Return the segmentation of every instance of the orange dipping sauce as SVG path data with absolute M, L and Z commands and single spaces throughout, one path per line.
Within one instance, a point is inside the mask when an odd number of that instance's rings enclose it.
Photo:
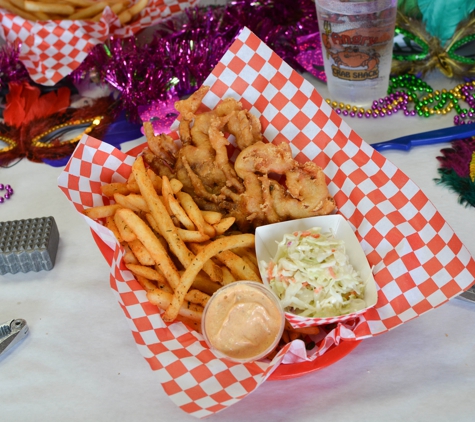
M 254 282 L 243 281 L 229 284 L 216 291 L 204 309 L 202 321 L 202 330 L 209 347 L 223 356 L 239 362 L 258 360 L 270 353 L 280 340 L 285 322 L 285 317 L 277 297 L 267 288 L 262 284 Z

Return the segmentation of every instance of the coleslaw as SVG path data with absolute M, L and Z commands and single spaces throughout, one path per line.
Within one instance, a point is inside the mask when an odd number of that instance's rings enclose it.
M 277 252 L 273 260 L 268 263 L 262 263 L 265 268 L 270 287 L 279 298 L 284 310 L 303 317 L 316 317 L 321 318 L 345 315 L 366 308 L 364 297 L 365 283 L 349 261 L 344 242 L 335 238 L 332 232 L 322 232 L 321 228 L 315 227 L 308 230 L 286 234 L 278 246 Z

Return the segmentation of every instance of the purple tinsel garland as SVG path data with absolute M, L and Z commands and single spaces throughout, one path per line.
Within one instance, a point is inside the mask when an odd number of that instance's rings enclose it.
M 15 45 L 6 44 L 0 53 L 0 95 L 5 95 L 8 90 L 8 84 L 11 82 L 23 81 L 29 79 L 29 75 L 24 65 L 19 61 L 19 48 Z
M 227 50 L 243 27 L 248 27 L 288 63 L 300 72 L 304 70 L 296 59 L 300 51 L 297 38 L 318 32 L 315 4 L 313 0 L 263 0 L 259 2 L 252 0 L 235 0 L 224 6 L 189 7 L 183 14 L 175 16 L 155 27 L 143 31 L 151 33 L 151 40 L 144 41 L 141 36 L 119 39 L 111 38 L 106 43 L 95 46 L 80 66 L 66 78 L 74 84 L 92 76 L 116 89 L 119 93 L 116 108 L 117 113 L 124 109 L 131 121 L 140 122 L 139 110 L 155 101 L 163 101 L 165 105 L 171 100 L 191 94 L 200 86 Z M 19 46 L 9 46 L 0 51 L 0 95 L 7 93 L 9 82 L 28 80 L 32 83 L 27 71 L 19 59 Z
M 298 37 L 318 32 L 315 4 L 312 0 L 299 0 L 261 1 L 241 0 L 232 2 L 224 6 L 213 6 L 189 8 L 184 14 L 176 16 L 153 28 L 152 39 L 146 42 L 141 42 L 140 36 L 123 39 L 111 39 L 93 49 L 81 66 L 69 76 L 76 82 L 92 72 L 96 74 L 98 79 L 110 85 L 119 91 L 118 107 L 126 111 L 131 121 L 139 121 L 138 108 L 157 100 L 166 102 L 172 98 L 180 98 L 194 92 L 203 82 L 227 50 L 243 27 L 247 27 L 269 45 L 276 53 L 297 70 L 303 70 L 295 58 L 299 52 L 297 41 Z

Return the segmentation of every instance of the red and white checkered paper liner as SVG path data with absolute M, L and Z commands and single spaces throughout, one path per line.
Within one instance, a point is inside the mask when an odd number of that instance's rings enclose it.
M 266 139 L 275 143 L 290 142 L 295 157 L 300 161 L 313 160 L 324 169 L 331 194 L 335 197 L 339 212 L 352 224 L 374 272 L 378 289 L 378 304 L 354 320 L 339 324 L 325 339 L 314 355 L 308 358 L 298 341 L 288 345 L 273 363 L 236 364 L 217 358 L 206 346 L 201 335 L 190 330 L 179 322 L 167 326 L 161 319 L 157 308 L 149 303 L 141 287 L 121 263 L 123 253 L 110 232 L 101 225 L 85 217 L 101 250 L 111 264 L 111 285 L 128 320 L 138 348 L 155 371 L 166 393 L 184 411 L 200 418 L 219 411 L 241 399 L 260 385 L 280 361 L 293 362 L 317 358 L 340 340 L 359 340 L 386 332 L 442 304 L 470 287 L 475 278 L 475 262 L 453 231 L 423 193 L 407 176 L 360 138 L 326 103 L 311 84 L 289 66 L 258 38 L 245 28 L 204 83 L 212 88 L 203 101 L 211 109 L 223 98 L 234 97 L 261 120 Z M 59 186 L 77 210 L 104 203 L 99 186 L 112 181 L 125 181 L 135 158 L 93 138 L 84 136 L 58 180 Z
M 149 3 L 136 20 L 128 25 L 122 26 L 116 15 L 107 6 L 99 22 L 80 20 L 69 20 L 38 22 L 26 20 L 4 9 L 0 9 L 1 24 L 0 29 L 0 37 L 9 42 L 21 42 L 20 59 L 27 69 L 32 80 L 39 84 L 46 85 L 54 85 L 78 67 L 86 57 L 91 49 L 96 45 L 104 42 L 111 36 L 122 38 L 134 35 L 140 30 L 156 24 L 198 3 L 198 0 L 149 0 Z

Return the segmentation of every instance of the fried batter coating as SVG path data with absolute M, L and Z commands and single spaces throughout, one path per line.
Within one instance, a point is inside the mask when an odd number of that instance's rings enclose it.
M 335 203 L 329 192 L 322 169 L 312 162 L 300 163 L 293 158 L 290 146 L 285 143 L 275 145 L 264 141 L 260 122 L 258 118 L 243 108 L 241 103 L 232 98 L 226 98 L 212 110 L 198 113 L 201 102 L 210 87 L 202 87 L 187 99 L 176 102 L 175 106 L 180 114 L 179 136 L 183 145 L 179 146 L 169 135 L 154 135 L 150 125 L 144 124 L 149 147 L 144 152 L 144 158 L 157 174 L 174 177 L 182 182 L 184 191 L 190 194 L 201 209 L 219 211 L 225 215 L 235 217 L 237 230 L 248 232 L 261 225 L 291 219 L 328 214 L 334 211 Z M 230 136 L 234 139 L 239 152 L 234 163 L 229 160 L 228 149 L 231 145 Z

